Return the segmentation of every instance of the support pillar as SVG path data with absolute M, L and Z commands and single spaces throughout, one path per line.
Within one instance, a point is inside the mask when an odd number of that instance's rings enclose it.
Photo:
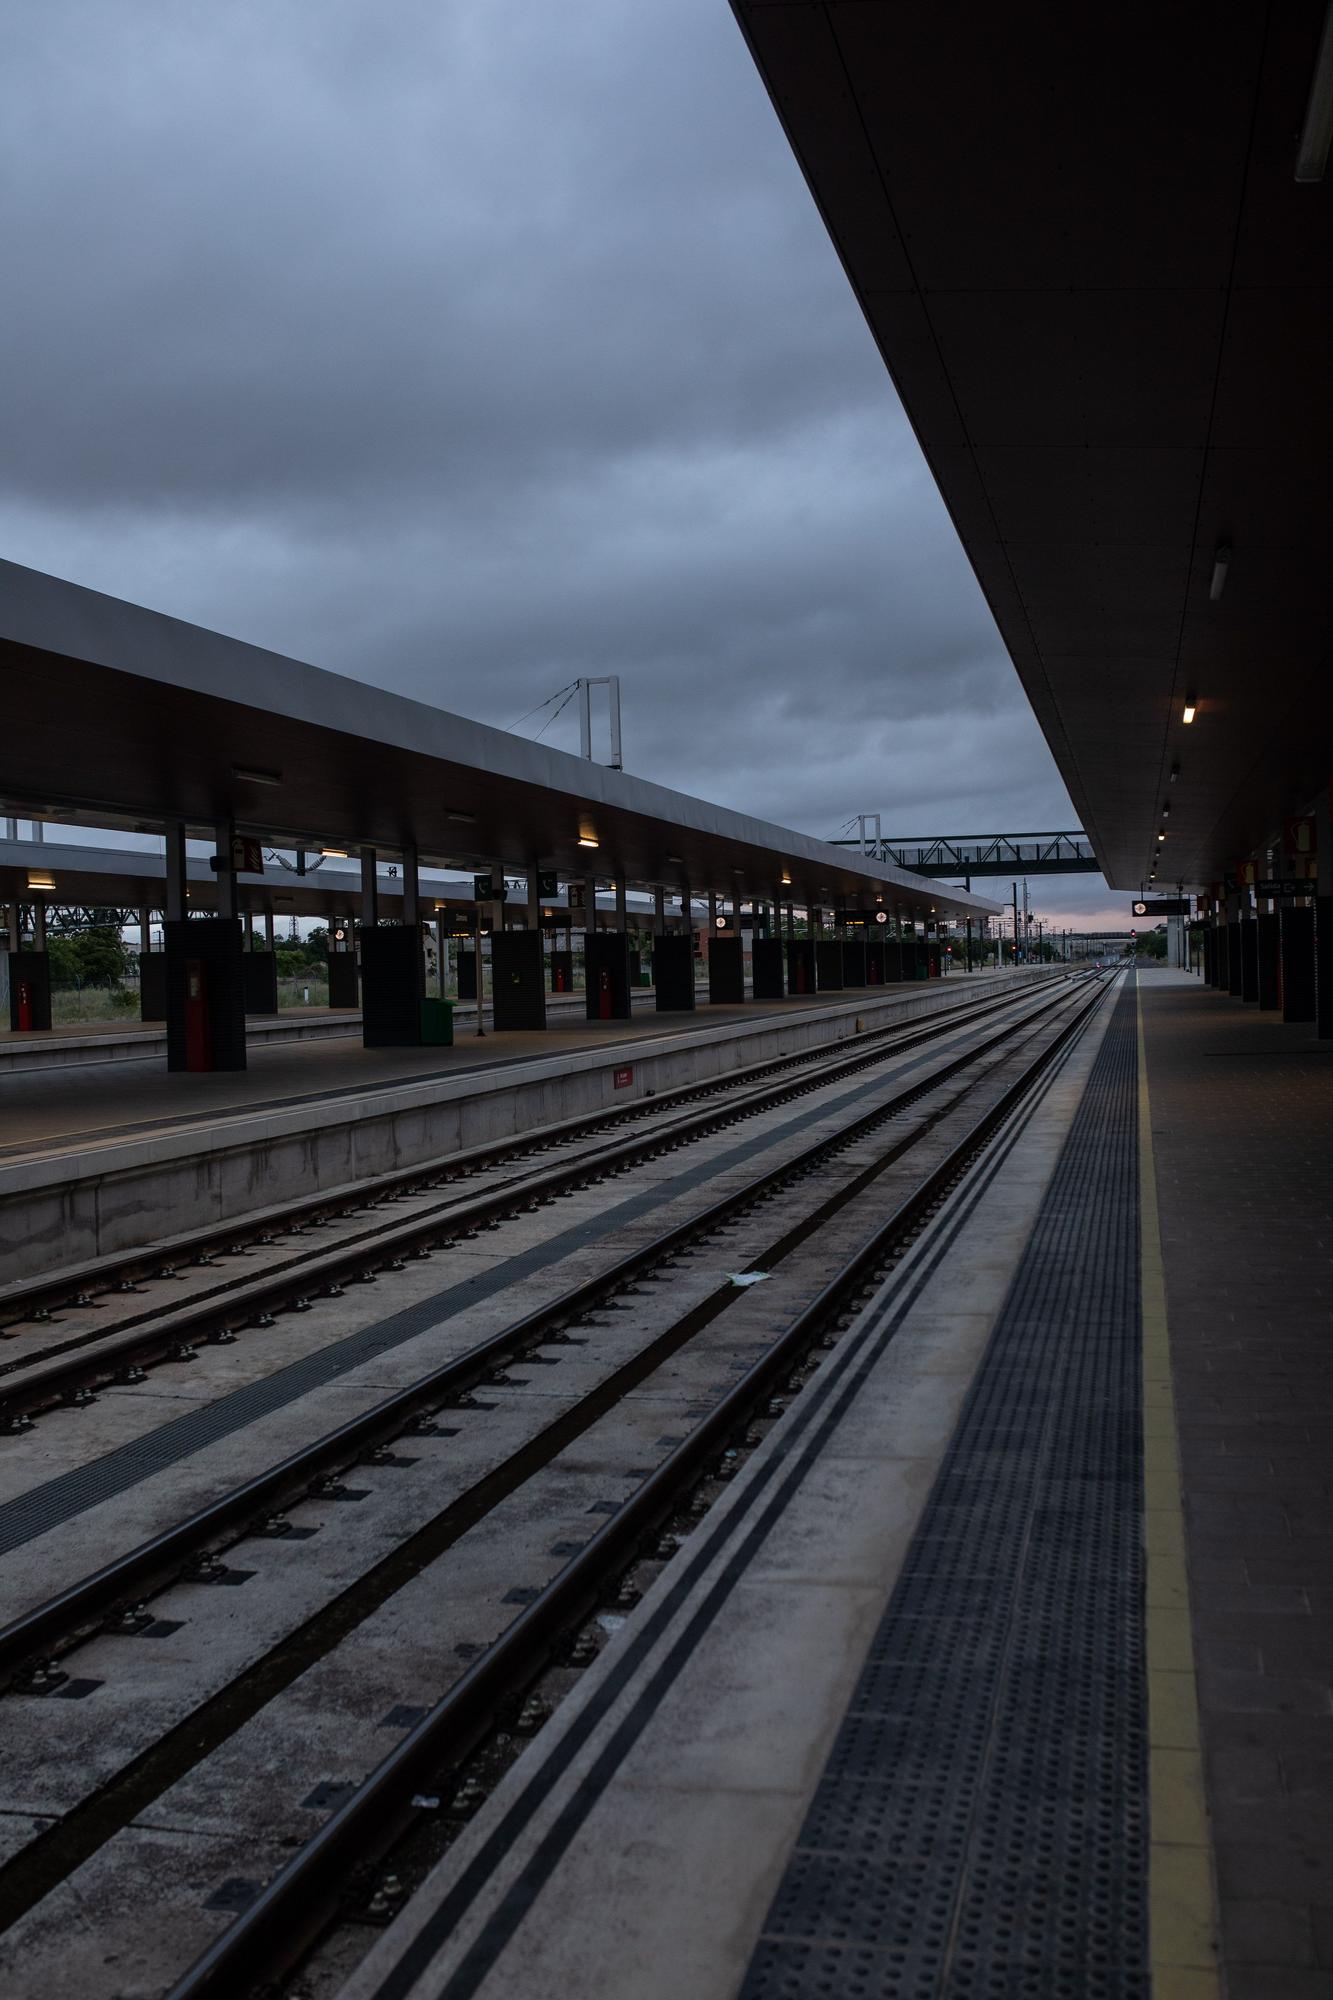
M 243 1070 L 247 1067 L 244 976 L 240 930 L 233 916 L 169 919 L 164 922 L 165 1002 L 168 1043 L 167 1067 L 171 1071 Z
M 1282 984 L 1282 1018 L 1285 1023 L 1308 1023 L 1316 1020 L 1315 950 L 1314 911 L 1307 905 L 1289 904 L 1281 908 L 1279 917 Z
M 33 898 L 34 923 L 33 932 L 33 945 L 36 952 L 45 953 L 47 949 L 47 908 L 45 896 L 37 892 Z
M 1244 1002 L 1253 1004 L 1259 1001 L 1259 980 L 1258 927 L 1255 915 L 1251 914 L 1243 918 L 1239 927 L 1241 939 L 1241 997 Z
M 238 875 L 232 864 L 232 846 L 234 827 L 230 821 L 218 823 L 215 835 L 215 849 L 217 892 L 217 913 L 220 918 L 234 921 L 240 914 Z
M 182 820 L 169 820 L 164 829 L 165 849 L 165 888 L 164 921 L 169 922 L 183 920 L 188 914 L 188 900 L 185 825 Z
M 1260 1010 L 1278 1010 L 1282 1004 L 1280 927 L 1278 914 L 1265 912 L 1257 917 L 1255 925 L 1256 939 L 1256 997 Z
M 424 997 L 424 966 L 419 923 L 363 923 L 360 933 L 362 988 L 363 1046 L 368 1047 L 420 1046 L 421 1042 L 421 1002 Z
M 360 851 L 361 889 L 361 922 L 364 927 L 373 927 L 378 921 L 378 887 L 376 850 L 372 847 L 363 847 Z
M 1333 1039 L 1333 894 L 1322 894 L 1315 897 L 1314 931 L 1316 1024 L 1315 1032 L 1318 1039 Z
M 418 851 L 416 845 L 404 847 L 401 858 L 402 878 L 402 922 L 420 928 L 420 905 Z

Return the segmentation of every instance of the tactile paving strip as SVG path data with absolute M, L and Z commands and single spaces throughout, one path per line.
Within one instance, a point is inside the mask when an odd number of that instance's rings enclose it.
M 1004 1307 L 747 1972 L 741 2000 L 1145 2000 L 1148 1993 L 1146 1680 L 1144 1675 L 1136 1030 L 1132 987 L 1119 1000 Z

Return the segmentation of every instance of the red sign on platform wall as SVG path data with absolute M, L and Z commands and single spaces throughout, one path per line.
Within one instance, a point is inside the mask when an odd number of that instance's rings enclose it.
M 1313 814 L 1287 819 L 1284 823 L 1284 849 L 1290 856 L 1308 856 L 1316 853 L 1316 824 Z
M 232 868 L 237 873 L 262 874 L 264 868 L 262 844 L 259 840 L 238 836 L 232 838 L 231 848 Z
M 622 1066 L 613 1071 L 613 1084 L 615 1088 L 627 1087 L 633 1084 L 634 1071 L 632 1066 Z

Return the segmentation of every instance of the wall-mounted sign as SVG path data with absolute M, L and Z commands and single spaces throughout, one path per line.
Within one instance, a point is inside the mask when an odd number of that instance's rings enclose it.
M 1270 898 L 1310 896 L 1315 895 L 1316 883 L 1307 877 L 1284 877 L 1260 878 L 1254 885 L 1257 895 Z
M 233 835 L 228 854 L 216 853 L 210 857 L 210 867 L 216 873 L 237 873 L 262 874 L 264 866 L 262 844 L 259 840 Z
M 613 1072 L 613 1087 L 618 1089 L 632 1085 L 634 1077 L 633 1065 L 616 1068 Z
M 554 871 L 538 871 L 538 894 L 540 898 L 555 898 L 559 892 L 558 874 Z
M 1190 898 L 1161 898 L 1150 901 L 1135 901 L 1132 905 L 1132 914 L 1136 917 L 1164 918 L 1170 916 L 1188 916 L 1190 912 Z
M 889 921 L 887 912 L 880 910 L 875 913 L 875 923 L 883 925 Z

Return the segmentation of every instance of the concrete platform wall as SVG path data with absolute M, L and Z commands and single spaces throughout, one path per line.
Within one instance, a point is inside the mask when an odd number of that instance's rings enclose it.
M 743 1066 L 843 1041 L 862 1028 L 914 1020 L 1005 989 L 1048 982 L 1062 974 L 1037 967 L 884 993 L 728 1025 L 590 1047 L 508 1065 L 450 1074 L 365 1095 L 224 1116 L 207 1128 L 167 1129 L 157 1135 L 40 1156 L 0 1167 L 0 1284 L 79 1267 L 102 1256 L 245 1217 L 252 1218 L 300 1197 L 347 1188 L 375 1175 L 428 1162 L 549 1124 L 625 1106 L 648 1094 L 728 1074 Z M 631 1066 L 632 1082 L 617 1087 L 616 1071 Z

